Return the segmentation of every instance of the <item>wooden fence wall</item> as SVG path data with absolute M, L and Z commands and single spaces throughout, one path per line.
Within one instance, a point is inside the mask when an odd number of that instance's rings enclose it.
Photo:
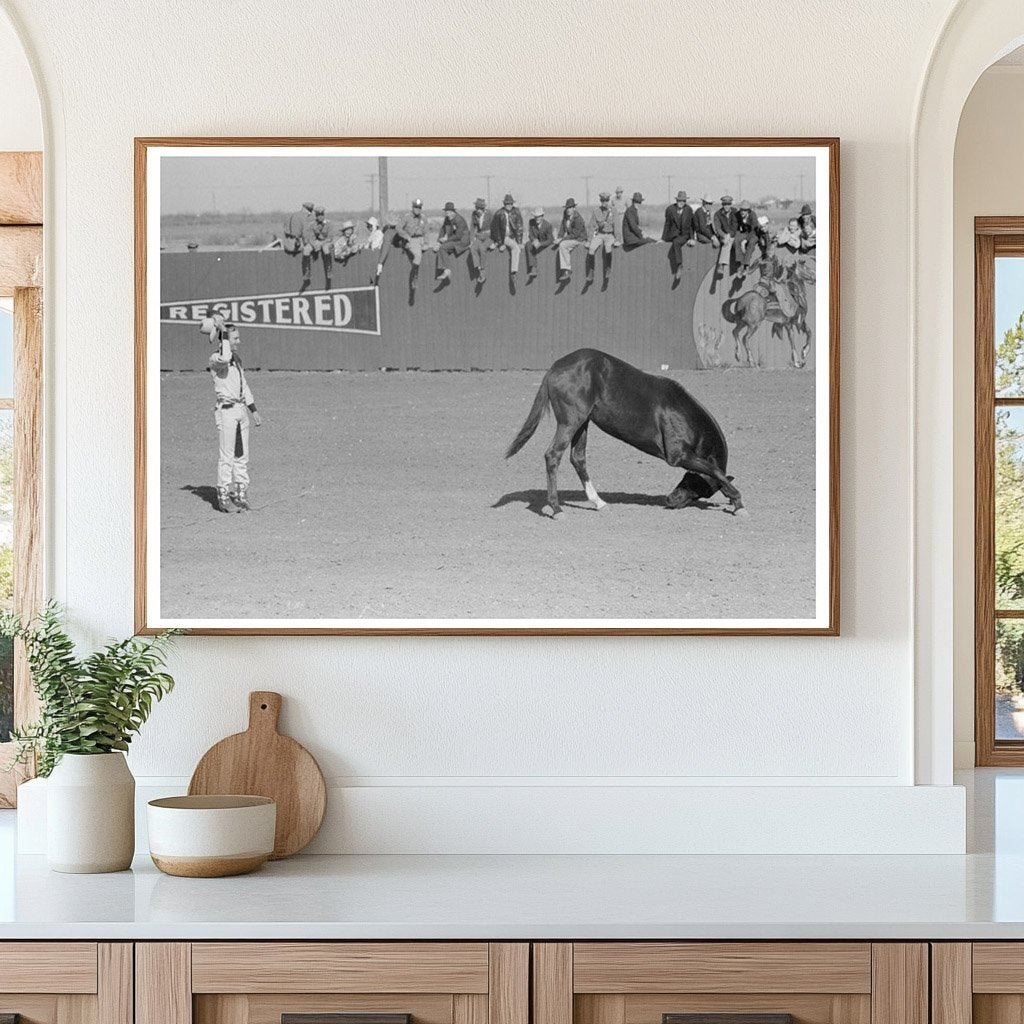
M 525 257 L 521 264 L 514 293 L 508 281 L 508 253 L 489 253 L 488 278 L 482 288 L 471 279 L 465 256 L 457 262 L 452 284 L 435 293 L 433 253 L 425 253 L 416 296 L 409 295 L 409 262 L 401 250 L 391 250 L 380 284 L 381 336 L 242 326 L 246 367 L 299 370 L 370 370 L 382 368 L 440 370 L 545 368 L 558 357 L 583 346 L 602 348 L 648 370 L 694 368 L 697 364 L 693 333 L 695 298 L 717 252 L 707 245 L 686 250 L 682 282 L 673 289 L 667 245 L 657 244 L 626 253 L 616 249 L 609 288 L 602 291 L 600 254 L 594 284 L 585 287 L 584 250 L 574 251 L 574 279 L 565 287 L 557 285 L 553 252 L 541 253 L 538 278 L 526 285 Z M 300 260 L 278 251 L 227 251 L 162 254 L 161 259 L 161 302 L 212 299 L 297 292 L 301 283 Z M 205 369 L 209 345 L 194 324 L 161 324 L 161 367 L 165 370 Z M 332 287 L 367 285 L 376 262 L 374 254 L 363 253 L 344 266 L 334 264 Z M 317 263 L 313 266 L 312 289 L 324 288 L 323 268 Z

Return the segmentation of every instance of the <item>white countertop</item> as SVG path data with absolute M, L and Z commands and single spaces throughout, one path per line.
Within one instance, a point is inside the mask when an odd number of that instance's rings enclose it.
M 61 875 L 49 871 L 42 856 L 13 856 L 13 813 L 0 811 L 0 938 L 183 939 L 968 939 L 1024 938 L 1024 772 L 978 772 L 959 780 L 968 786 L 971 853 L 963 856 L 307 856 L 269 864 L 255 874 L 231 879 L 190 880 L 161 875 L 147 858 L 137 858 L 132 871 L 106 875 Z
M 47 870 L 43 857 L 20 858 L 12 891 L 0 894 L 0 938 L 235 939 L 518 939 L 654 938 L 658 939 L 899 938 L 1024 938 L 1024 856 L 944 856 L 875 857 L 453 856 L 303 857 L 271 864 L 253 875 L 221 880 L 189 880 L 161 875 L 150 863 L 138 860 L 133 871 L 101 876 L 58 875 Z

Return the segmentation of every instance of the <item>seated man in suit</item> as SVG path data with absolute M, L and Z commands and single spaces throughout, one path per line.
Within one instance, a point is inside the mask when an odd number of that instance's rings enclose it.
M 643 195 L 639 192 L 634 192 L 631 203 L 624 213 L 622 224 L 622 245 L 624 250 L 628 252 L 636 248 L 656 241 L 656 239 L 644 235 L 639 221 L 640 207 L 644 200 Z
M 670 263 L 673 273 L 673 286 L 678 285 L 681 279 L 682 251 L 684 246 L 696 246 L 693 229 L 693 212 L 687 202 L 687 193 L 681 190 L 677 194 L 675 203 L 665 209 L 665 221 L 662 236 L 663 241 L 670 243 Z

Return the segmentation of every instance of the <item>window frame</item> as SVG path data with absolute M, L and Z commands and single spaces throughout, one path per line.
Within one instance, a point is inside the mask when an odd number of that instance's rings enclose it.
M 997 408 L 1024 407 L 1024 397 L 996 399 L 995 379 L 995 259 L 1004 256 L 1024 257 L 1024 218 L 1020 217 L 975 217 L 975 764 L 980 767 L 1024 767 L 1024 740 L 997 740 L 995 733 L 996 690 L 995 685 L 996 654 L 995 637 L 997 619 L 1015 620 L 1024 624 L 1024 609 L 996 611 L 995 602 L 995 417 Z
M 14 372 L 13 401 L 2 402 L 2 408 L 14 407 L 14 435 L 13 530 L 14 538 L 14 609 L 23 617 L 32 617 L 42 605 L 44 571 L 43 530 L 43 304 L 42 154 L 37 152 L 0 152 L 0 298 L 13 299 L 14 338 L 13 367 Z M 15 646 L 14 675 L 14 722 L 16 727 L 35 720 L 39 710 L 22 644 Z M 3 771 L 15 755 L 14 743 L 0 743 L 0 807 L 15 807 L 18 784 L 34 775 L 34 763 L 23 766 L 12 772 Z

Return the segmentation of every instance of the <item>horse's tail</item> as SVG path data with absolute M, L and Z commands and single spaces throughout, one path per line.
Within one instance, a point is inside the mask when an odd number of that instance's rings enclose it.
M 537 428 L 549 401 L 548 388 L 548 375 L 546 374 L 538 390 L 532 406 L 526 420 L 505 454 L 506 459 L 511 458 L 525 445 L 535 432 Z
M 734 324 L 739 321 L 739 317 L 736 312 L 737 298 L 730 298 L 722 306 L 722 316 L 726 321 Z

